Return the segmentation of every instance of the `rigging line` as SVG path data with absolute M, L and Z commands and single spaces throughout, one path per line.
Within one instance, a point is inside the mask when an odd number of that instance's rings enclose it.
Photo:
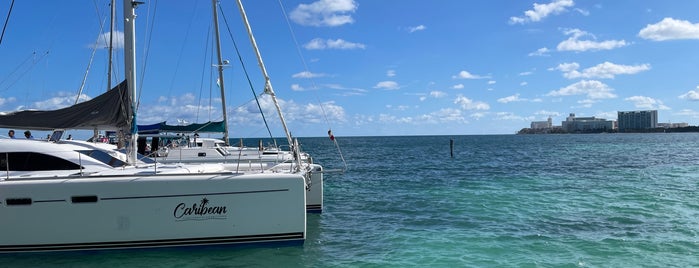
M 152 41 L 153 31 L 155 23 L 155 18 L 157 13 L 158 1 L 156 0 L 154 6 L 152 16 L 148 16 L 146 25 L 150 25 L 147 35 L 148 36 L 144 50 L 143 63 L 143 67 L 141 71 L 141 79 L 137 88 L 138 90 L 138 100 L 134 108 L 135 109 L 134 114 L 139 110 L 142 93 L 144 80 L 145 80 L 145 73 L 147 68 L 148 58 Z M 151 14 L 150 9 L 151 5 L 148 5 L 149 9 L 147 14 Z
M 306 72 L 310 73 L 308 66 L 304 58 L 299 45 L 298 41 L 294 32 L 283 4 L 281 0 L 278 1 L 285 19 L 287 23 L 290 33 L 294 42 L 296 46 L 297 52 Z M 314 96 L 315 96 L 320 108 L 323 115 L 325 121 L 329 129 L 330 134 L 332 129 L 323 104 L 318 97 L 318 96 L 314 91 Z M 344 165 L 344 170 L 347 170 L 347 164 L 345 160 L 337 140 L 336 138 L 331 138 L 338 151 L 338 153 Z M 314 79 L 311 76 L 310 80 L 313 88 L 317 88 L 317 86 Z
M 34 68 L 38 62 L 39 62 L 50 53 L 49 52 L 48 49 L 46 52 L 37 59 L 35 58 L 36 56 L 36 52 L 32 53 L 32 54 L 30 57 L 30 59 L 35 59 L 32 62 L 31 66 L 19 75 L 19 77 L 17 77 L 17 80 L 8 85 L 3 91 L 7 90 L 10 88 L 19 81 L 21 77 L 22 77 Z
M 310 73 L 308 66 L 301 52 L 299 44 L 292 27 L 287 14 L 281 0 L 278 0 L 283 14 L 286 21 L 292 38 L 296 47 L 297 52 L 301 61 L 306 72 Z M 330 126 L 326 111 L 325 110 L 317 95 L 318 94 L 314 94 L 318 102 L 327 125 L 330 129 Z M 318 88 L 314 80 L 311 76 L 311 82 L 313 88 Z
M 0 85 L 4 84 L 7 81 L 25 65 L 30 60 L 36 55 L 36 51 L 34 51 L 7 76 L 4 80 L 0 81 Z M 4 90 L 0 91 L 1 92 L 6 90 L 10 88 L 9 87 Z
M 100 23 L 100 27 L 98 37 L 92 50 L 88 64 L 79 88 L 76 97 L 74 104 L 78 103 L 82 94 L 87 78 L 94 59 L 94 57 L 98 48 L 98 45 L 101 39 L 104 39 L 106 38 L 102 35 L 104 23 L 106 19 L 106 16 Z M 102 17 L 99 13 L 99 8 L 96 2 L 97 1 L 93 1 L 98 17 Z M 107 41 L 105 40 L 105 45 Z M 109 89 L 107 87 L 107 92 Z
M 184 34 L 184 39 L 181 43 L 181 47 L 177 59 L 175 66 L 175 70 L 173 73 L 173 75 L 170 86 L 168 90 L 168 96 L 172 96 L 172 90 L 174 87 L 176 77 L 177 79 L 177 74 L 182 59 L 182 55 L 185 55 L 184 50 L 185 50 L 185 46 L 189 38 L 189 34 L 191 30 L 193 23 L 195 17 L 196 9 L 192 9 L 192 11 L 188 26 Z M 200 5 L 195 5 L 196 8 Z
M 204 46 L 205 48 L 203 60 L 201 76 L 200 81 L 200 87 L 198 101 L 198 107 L 196 113 L 195 122 L 198 122 L 199 115 L 201 104 L 202 96 L 204 85 L 206 70 L 209 70 L 207 66 L 207 63 L 212 61 L 206 57 L 209 55 L 209 50 L 208 52 L 209 47 L 207 44 L 209 43 L 208 40 L 210 40 L 211 36 L 212 29 L 211 28 L 211 23 L 208 30 L 207 31 L 206 43 Z M 209 86 L 209 94 L 210 106 L 211 104 L 211 99 L 212 91 L 211 86 Z
M 271 132 L 270 128 L 260 104 L 260 102 L 252 84 L 249 74 L 245 65 L 238 47 L 233 36 L 226 17 L 221 6 L 219 4 L 219 9 L 223 18 L 230 37 L 232 41 L 240 63 L 244 73 L 254 97 L 266 128 L 270 137 L 276 145 L 276 140 L 273 136 Z
M 6 28 L 9 22 L 9 20 L 13 7 L 15 1 L 13 0 L 12 0 L 10 8 L 3 27 L 2 34 L 0 34 L 0 44 L 1 44 L 3 39 Z

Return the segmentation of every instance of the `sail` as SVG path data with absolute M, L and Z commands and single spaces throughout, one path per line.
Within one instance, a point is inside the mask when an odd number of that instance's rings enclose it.
M 61 109 L 44 111 L 40 110 L 27 110 L 4 113 L 0 113 L 0 127 L 5 128 L 12 128 L 42 130 L 65 129 L 117 129 L 123 127 L 129 126 L 128 116 L 132 114 L 130 103 L 128 86 L 125 79 L 120 84 L 108 91 L 90 100 Z

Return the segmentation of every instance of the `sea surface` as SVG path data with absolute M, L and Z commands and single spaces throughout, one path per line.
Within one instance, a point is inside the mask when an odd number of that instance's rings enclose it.
M 345 173 L 330 173 L 325 176 L 325 205 L 323 214 L 309 214 L 307 239 L 303 245 L 279 245 L 40 254 L 0 255 L 0 267 L 699 267 L 699 133 L 651 134 L 517 135 L 361 137 L 336 137 L 348 169 Z M 299 138 L 303 148 L 327 169 L 340 169 L 344 167 L 334 144 L 326 138 Z M 449 151 L 453 140 L 453 157 Z

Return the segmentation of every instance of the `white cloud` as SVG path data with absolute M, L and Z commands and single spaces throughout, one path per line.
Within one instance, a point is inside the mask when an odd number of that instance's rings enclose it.
M 323 77 L 327 75 L 320 73 L 313 73 L 308 71 L 304 71 L 292 75 L 292 78 L 312 78 Z
M 522 82 L 521 81 L 520 86 L 524 86 L 528 85 L 528 82 L 524 81 L 526 82 Z
M 510 24 L 522 24 L 530 22 L 536 22 L 541 20 L 552 14 L 555 15 L 567 11 L 567 8 L 574 6 L 573 0 L 555 0 L 550 3 L 546 4 L 541 4 L 533 3 L 533 10 L 528 10 L 524 12 L 524 16 L 518 17 L 510 17 Z
M 421 31 L 426 29 L 426 26 L 422 25 L 417 25 L 419 26 L 411 27 L 409 28 L 409 32 L 412 33 L 417 31 Z
M 488 85 L 492 85 L 497 83 L 496 82 L 495 80 L 491 80 L 487 82 Z
M 578 12 L 584 16 L 589 16 L 590 14 L 591 13 L 587 10 L 582 9 L 578 8 L 573 9 Z
M 103 33 L 98 36 L 98 38 L 94 44 L 89 45 L 90 48 L 95 48 L 107 49 L 110 39 L 110 33 Z M 114 31 L 114 33 L 112 39 L 113 48 L 118 49 L 123 49 L 124 45 L 124 33 L 120 31 Z
M 670 108 L 664 105 L 662 101 L 649 97 L 643 96 L 634 96 L 623 99 L 627 101 L 633 102 L 636 108 L 645 109 L 646 109 L 669 110 Z
M 503 103 L 516 102 L 524 101 L 527 99 L 523 99 L 519 98 L 520 94 L 517 94 L 498 99 L 497 102 Z
M 446 97 L 447 95 L 447 93 L 440 91 L 432 91 L 428 94 L 431 96 L 435 98 L 439 98 Z
M 529 56 L 550 56 L 549 52 L 551 51 L 547 48 L 545 47 L 537 49 L 535 52 L 532 52 L 527 55 Z
M 393 81 L 382 81 L 378 83 L 373 87 L 379 89 L 392 90 L 396 90 L 400 88 L 400 87 L 397 82 Z
M 392 77 L 396 76 L 396 71 L 394 70 L 388 70 L 386 74 L 387 77 Z
M 580 68 L 578 63 L 572 62 L 574 63 L 567 63 L 559 64 L 555 69 L 562 71 L 564 77 L 569 79 L 582 78 L 613 78 L 617 75 L 622 74 L 635 74 L 644 71 L 650 70 L 650 64 L 632 65 L 620 65 L 609 62 L 605 62 L 589 68 L 585 69 L 581 72 L 576 69 Z
M 316 38 L 303 45 L 308 50 L 313 50 L 336 49 L 346 50 L 359 49 L 364 49 L 366 45 L 359 43 L 354 43 L 346 41 L 342 39 L 329 39 L 325 40 L 321 38 Z
M 518 74 L 521 76 L 526 76 L 531 75 L 534 73 L 531 71 L 525 71 L 527 72 L 522 72 Z
M 491 77 L 487 76 L 475 75 L 468 72 L 469 71 L 462 70 L 456 75 L 452 76 L 453 79 L 486 79 Z
M 562 115 L 559 112 L 543 110 L 541 110 L 534 113 L 535 115 L 539 115 L 547 117 L 556 117 Z
M 698 85 L 696 90 L 691 90 L 684 94 L 679 96 L 680 99 L 683 99 L 693 101 L 699 101 L 699 87 Z
M 679 20 L 671 18 L 664 18 L 663 20 L 655 24 L 649 24 L 644 28 L 639 31 L 638 36 L 645 39 L 656 41 L 660 41 L 682 39 L 699 39 L 699 23 L 694 23 L 684 20 Z
M 293 21 L 301 25 L 310 26 L 330 26 L 328 27 L 339 26 L 355 22 L 350 13 L 354 13 L 358 7 L 357 3 L 353 0 L 320 0 L 309 4 L 299 4 L 294 10 L 289 13 L 289 18 Z
M 8 104 L 12 102 L 16 101 L 16 98 L 13 97 L 5 98 L 0 97 L 0 107 L 1 107 L 6 104 Z
M 491 108 L 490 107 L 487 103 L 478 101 L 474 101 L 464 96 L 460 95 L 454 100 L 454 104 L 459 104 L 463 110 L 488 110 Z
M 558 90 L 549 92 L 546 96 L 562 96 L 581 95 L 585 95 L 591 99 L 605 99 L 614 98 L 618 97 L 612 92 L 614 90 L 607 85 L 599 81 L 593 80 L 583 80 L 565 87 Z
M 470 117 L 475 118 L 477 120 L 478 120 L 486 116 L 488 113 L 479 112 L 475 112 L 470 115 Z
M 496 114 L 496 120 L 510 120 L 527 121 L 531 121 L 535 120 L 535 118 L 531 116 L 525 117 L 516 115 L 516 114 L 509 112 L 499 112 L 497 113 Z
M 629 45 L 626 41 L 622 40 L 609 40 L 600 42 L 594 41 L 595 37 L 587 32 L 577 29 L 566 30 L 565 34 L 572 36 L 567 39 L 561 42 L 557 46 L 557 50 L 560 51 L 579 51 L 577 52 L 592 50 L 592 51 L 601 50 L 609 50 Z M 580 40 L 580 37 L 591 36 L 593 40 Z
M 451 87 L 454 89 L 463 89 L 465 86 L 462 84 L 457 84 Z

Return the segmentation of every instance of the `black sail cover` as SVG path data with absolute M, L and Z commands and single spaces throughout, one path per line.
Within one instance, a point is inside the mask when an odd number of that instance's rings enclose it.
M 129 89 L 125 79 L 120 84 L 108 91 L 90 100 L 61 109 L 45 111 L 37 110 L 27 110 L 11 112 L 0 112 L 0 127 L 5 128 L 12 128 L 42 130 L 65 129 L 118 129 L 130 126 L 130 119 L 132 112 Z

